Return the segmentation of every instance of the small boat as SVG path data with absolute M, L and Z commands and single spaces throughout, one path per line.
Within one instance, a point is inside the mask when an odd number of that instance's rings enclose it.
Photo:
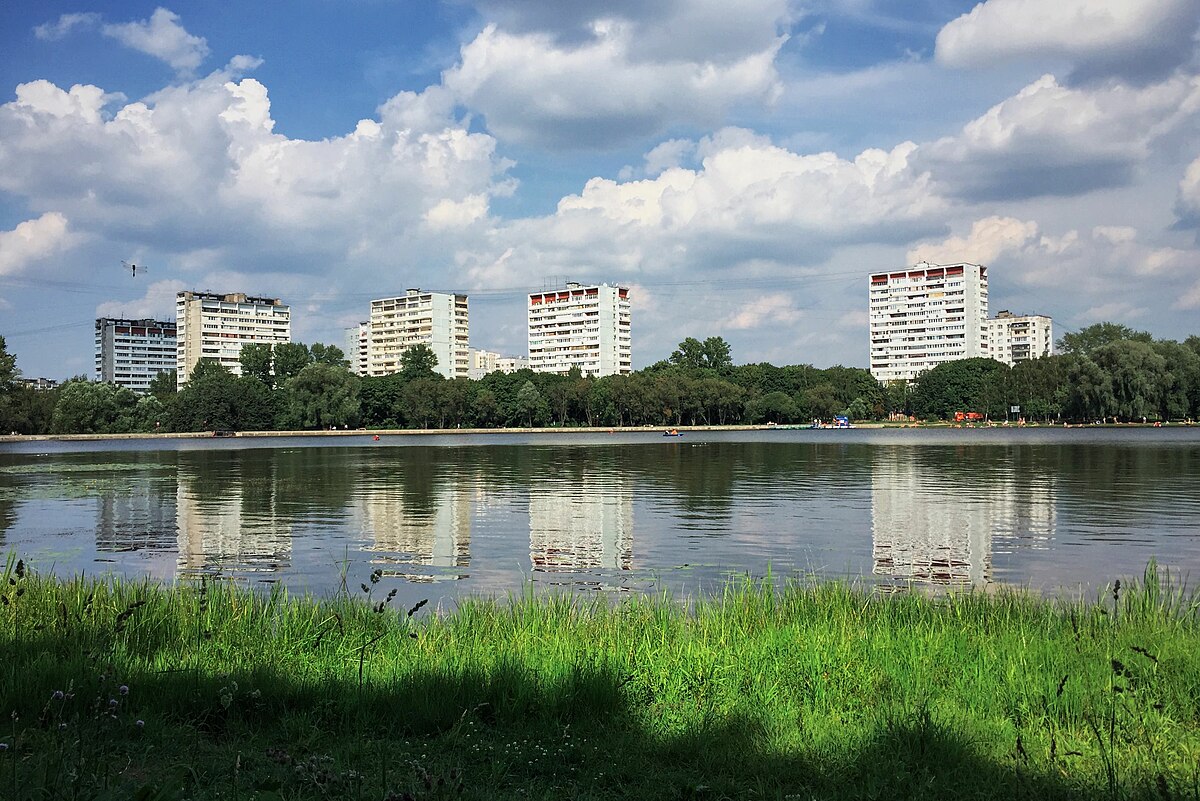
M 681 437 L 684 435 L 676 429 L 672 429 L 663 432 L 662 436 L 667 437 Z
M 236 432 L 232 430 L 217 429 L 212 432 L 212 437 L 217 438 L 232 437 L 236 437 Z

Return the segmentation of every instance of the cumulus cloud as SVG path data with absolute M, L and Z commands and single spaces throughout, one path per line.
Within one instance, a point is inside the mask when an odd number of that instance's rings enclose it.
M 77 28 L 90 28 L 99 23 L 102 15 L 92 12 L 86 13 L 66 13 L 61 15 L 57 21 L 45 23 L 34 28 L 35 37 L 44 41 L 56 41 L 64 38 Z
M 966 125 L 960 133 L 923 146 L 916 162 L 924 169 L 932 170 L 947 193 L 974 200 L 989 201 L 1045 196 L 1072 196 L 1100 188 L 1127 185 L 1134 177 L 1138 166 L 1148 158 L 1155 143 L 1166 135 L 1195 128 L 1200 112 L 1200 76 L 1179 75 L 1158 84 L 1139 88 L 1115 83 L 1096 88 L 1073 88 L 1060 85 L 1055 77 L 1047 74 Z
M 59 212 L 48 212 L 35 219 L 20 222 L 12 231 L 0 231 L 0 276 L 7 276 L 21 273 L 31 265 L 68 250 L 77 243 L 78 237 L 70 230 L 67 218 Z
M 465 105 L 484 114 L 489 130 L 503 139 L 555 148 L 604 148 L 660 133 L 673 124 L 714 125 L 738 103 L 770 101 L 781 89 L 773 62 L 783 39 L 779 37 L 760 50 L 727 62 L 681 58 L 652 60 L 636 52 L 634 31 L 626 23 L 605 20 L 594 23 L 594 37 L 580 44 L 563 45 L 546 33 L 511 34 L 491 24 L 461 50 L 461 62 L 443 74 L 443 84 Z
M 179 22 L 180 16 L 159 6 L 147 20 L 115 24 L 105 24 L 101 32 L 130 48 L 162 60 L 178 72 L 188 74 L 193 73 L 210 53 L 206 39 L 188 33 Z
M 1175 207 L 1175 213 L 1180 227 L 1200 228 L 1200 158 L 1196 158 L 1187 168 L 1184 175 L 1180 182 Z
M 547 3 L 542 0 L 474 0 L 473 4 L 502 29 L 515 33 L 547 33 L 559 44 L 569 47 L 595 39 L 597 22 L 618 22 L 628 31 L 631 39 L 631 55 L 636 60 L 672 61 L 679 60 L 702 62 L 729 63 L 770 48 L 776 39 L 804 14 L 795 0 L 741 0 L 734 14 L 725 0 L 661 0 L 649 3 L 638 0 L 591 0 Z
M 775 294 L 756 298 L 743 306 L 731 315 L 715 323 L 718 330 L 742 330 L 759 328 L 769 325 L 789 325 L 801 319 L 801 312 L 794 308 L 792 298 L 783 294 Z
M 362 120 L 350 134 L 317 141 L 297 140 L 275 133 L 266 86 L 254 79 L 228 80 L 221 70 L 205 79 L 166 88 L 143 100 L 121 104 L 98 87 L 76 85 L 66 91 L 45 80 L 19 85 L 15 100 L 0 107 L 0 189 L 23 198 L 34 208 L 59 210 L 84 229 L 178 253 L 214 248 L 246 249 L 242 259 L 267 251 L 284 260 L 294 252 L 345 256 L 346 231 L 354 231 L 369 253 L 420 225 L 428 213 L 445 201 L 461 205 L 458 216 L 483 214 L 491 191 L 512 191 L 501 180 L 510 163 L 495 156 L 495 141 L 486 134 L 472 133 L 445 108 L 440 117 L 420 95 L 397 96 L 381 109 L 379 120 Z M 432 218 L 444 217 L 450 206 L 443 206 Z
M 939 243 L 924 243 L 908 251 L 906 259 L 910 265 L 924 261 L 934 263 L 967 262 L 988 265 L 1003 253 L 1023 248 L 1038 237 L 1038 224 L 1032 221 L 1023 221 L 1010 217 L 991 216 L 974 222 L 970 232 L 966 237 L 951 237 Z
M 1200 21 L 1194 0 L 986 0 L 942 28 L 936 39 L 936 58 L 940 63 L 956 67 L 990 66 L 1005 60 L 1034 57 L 1064 60 L 1073 65 L 1072 82 L 1084 82 L 1113 76 L 1140 83 L 1162 78 L 1190 60 L 1195 49 L 1194 36 Z
M 161 319 L 174 319 L 177 293 L 188 288 L 182 280 L 162 280 L 150 284 L 141 298 L 130 301 L 110 301 L 99 304 L 96 308 L 96 317 L 106 317 L 136 319 L 148 318 Z
M 682 270 L 693 276 L 710 271 L 726 272 L 757 259 L 787 269 L 821 262 L 838 243 L 872 241 L 905 241 L 940 227 L 946 203 L 930 186 L 928 176 L 911 170 L 910 159 L 917 146 L 907 142 L 889 151 L 868 149 L 849 161 L 831 153 L 800 155 L 742 129 L 724 129 L 694 145 L 700 165 L 696 170 L 673 166 L 652 179 L 618 181 L 593 177 L 579 194 L 563 197 L 553 215 L 517 221 L 499 228 L 487 252 L 459 255 L 472 279 L 480 285 L 506 286 L 526 275 L 562 273 L 555 266 L 568 263 L 604 276 L 660 275 Z M 512 250 L 503 260 L 491 254 Z

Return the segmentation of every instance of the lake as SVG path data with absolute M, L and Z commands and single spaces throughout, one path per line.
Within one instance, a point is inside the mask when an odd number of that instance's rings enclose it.
M 1200 427 L 1111 429 L 888 429 L 689 432 L 677 439 L 646 433 L 309 437 L 11 443 L 0 445 L 0 551 L 14 552 L 42 572 L 174 577 L 219 576 L 263 587 L 280 582 L 295 592 L 360 594 L 365 583 L 376 599 L 396 588 L 398 605 L 425 598 L 444 605 L 467 593 L 497 596 L 558 587 L 581 592 L 663 592 L 691 596 L 718 588 L 732 575 L 852 579 L 888 590 L 912 584 L 951 587 L 1015 584 L 1048 594 L 1095 594 L 1115 578 L 1138 577 L 1151 558 L 1183 574 L 1200 568 Z

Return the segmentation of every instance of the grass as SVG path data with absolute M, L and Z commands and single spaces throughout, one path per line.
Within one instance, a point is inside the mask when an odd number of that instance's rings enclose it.
M 748 581 L 686 606 L 666 598 L 633 597 L 615 606 L 563 595 L 467 601 L 450 614 L 400 609 L 374 594 L 376 574 L 358 591 L 323 600 L 256 593 L 222 583 L 164 585 L 146 581 L 55 580 L 34 574 L 10 556 L 0 586 L 0 799 L 398 799 L 489 798 L 1200 799 L 1200 600 L 1151 566 L 1142 580 L 1090 603 L 1045 601 L 1016 592 L 878 596 L 838 582 L 770 588 Z

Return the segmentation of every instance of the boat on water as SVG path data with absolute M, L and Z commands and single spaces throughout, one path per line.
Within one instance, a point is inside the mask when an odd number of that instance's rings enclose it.
M 681 437 L 684 435 L 676 429 L 672 428 L 662 433 L 662 437 Z

